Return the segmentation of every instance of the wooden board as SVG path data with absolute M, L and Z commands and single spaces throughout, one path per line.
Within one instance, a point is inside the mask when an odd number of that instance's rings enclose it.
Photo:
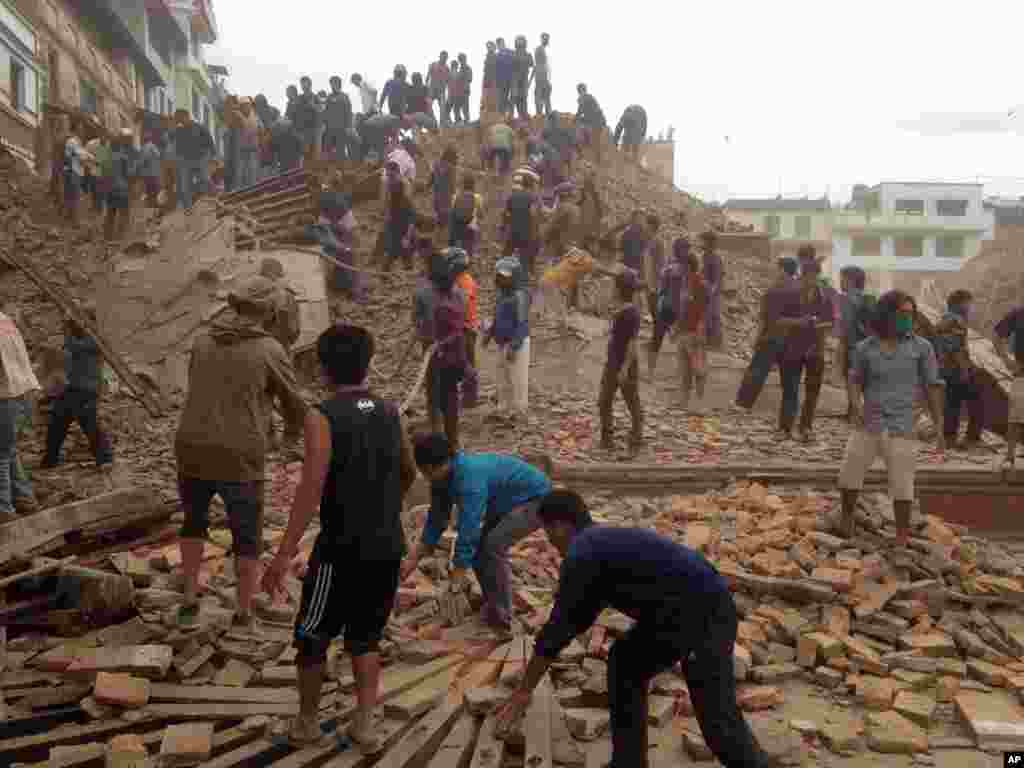
M 523 638 L 517 638 L 514 643 L 502 670 L 500 674 L 500 681 L 503 685 L 510 686 L 515 686 L 521 678 L 524 671 L 528 658 L 528 650 L 527 641 Z
M 217 686 L 177 685 L 154 682 L 151 686 L 150 700 L 154 702 L 214 702 L 239 703 L 293 704 L 299 701 L 298 690 L 283 688 L 252 688 L 228 686 Z
M 391 749 L 378 762 L 376 768 L 418 768 L 435 752 L 446 736 L 449 728 L 463 710 L 463 704 L 446 700 L 428 714 L 419 722 Z
M 493 715 L 485 718 L 480 729 L 469 768 L 500 768 L 503 762 L 505 746 L 504 741 L 497 737 L 497 721 Z
M 364 755 L 355 747 L 340 753 L 337 741 L 328 737 L 327 743 L 295 751 L 285 757 L 268 764 L 274 768 L 302 768 L 337 754 L 330 762 L 346 768 L 357 768 L 371 761 L 372 757 Z M 385 719 L 378 723 L 377 730 L 387 744 L 391 744 L 408 727 L 410 723 Z M 339 731 L 345 728 L 344 724 L 339 724 Z
M 440 674 L 427 680 L 383 704 L 383 712 L 385 716 L 401 720 L 411 720 L 423 714 L 438 704 L 447 694 L 455 680 L 459 670 L 455 666 Z
M 525 744 L 524 764 L 530 768 L 552 768 L 551 715 L 552 694 L 549 685 L 544 681 L 537 689 L 525 714 L 523 725 L 523 732 Z
M 213 720 L 234 719 L 243 719 L 253 716 L 262 715 L 283 717 L 296 715 L 300 711 L 297 699 L 294 703 L 209 703 L 205 704 L 161 703 L 148 705 L 145 710 L 156 718 L 207 719 Z
M 436 753 L 429 761 L 428 768 L 468 768 L 472 755 L 478 729 L 476 719 L 466 712 L 459 719 Z
M 493 659 L 493 654 L 485 659 L 475 663 L 456 680 L 454 688 L 457 692 L 462 694 L 466 691 L 474 688 L 492 685 L 499 677 L 504 658 Z M 502 650 L 498 649 L 495 653 Z

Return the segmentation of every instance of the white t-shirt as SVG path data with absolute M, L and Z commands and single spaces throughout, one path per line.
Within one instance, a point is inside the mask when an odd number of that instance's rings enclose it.
M 370 81 L 364 78 L 358 86 L 361 102 L 364 114 L 369 114 L 377 110 L 378 88 Z
M 13 320 L 0 311 L 0 368 L 3 372 L 0 376 L 0 400 L 20 397 L 31 391 L 40 390 L 40 385 L 34 373 L 24 340 Z

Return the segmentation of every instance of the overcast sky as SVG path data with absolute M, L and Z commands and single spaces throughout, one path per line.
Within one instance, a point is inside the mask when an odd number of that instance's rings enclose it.
M 286 86 L 309 73 L 317 90 L 327 89 L 330 75 L 341 75 L 358 109 L 348 78 L 358 70 L 382 88 L 397 62 L 422 73 L 441 50 L 467 53 L 475 74 L 470 116 L 477 118 L 485 41 L 503 35 L 510 45 L 517 34 L 525 34 L 532 52 L 542 31 L 550 33 L 554 108 L 575 112 L 577 82 L 586 82 L 614 126 L 626 105 L 637 102 L 647 109 L 652 135 L 674 124 L 676 131 L 676 185 L 711 201 L 732 197 L 823 196 L 845 203 L 852 185 L 887 180 L 983 181 L 987 194 L 1024 195 L 1024 4 L 1018 0 L 985 0 L 947 5 L 923 0 L 862 0 L 853 4 L 826 0 L 736 0 L 726 3 L 650 2 L 642 5 L 608 4 L 603 15 L 597 3 L 523 0 L 501 5 L 510 21 L 498 23 L 498 14 L 477 2 L 450 0 L 438 4 L 398 3 L 400 16 L 390 21 L 381 6 L 308 0 L 258 4 L 250 0 L 213 0 L 221 39 L 207 51 L 207 61 L 230 67 L 229 89 L 244 96 L 264 92 L 273 104 L 283 105 Z

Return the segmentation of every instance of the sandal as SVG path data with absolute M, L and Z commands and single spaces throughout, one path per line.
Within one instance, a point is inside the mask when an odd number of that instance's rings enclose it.
M 352 721 L 346 729 L 346 734 L 364 755 L 372 755 L 380 753 L 385 747 L 386 743 L 379 733 L 376 733 L 372 725 L 365 730 L 361 731 L 357 728 L 356 723 Z

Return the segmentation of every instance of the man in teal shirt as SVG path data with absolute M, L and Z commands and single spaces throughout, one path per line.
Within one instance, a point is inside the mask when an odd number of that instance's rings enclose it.
M 432 484 L 432 504 L 419 546 L 402 567 L 403 580 L 415 569 L 420 558 L 432 555 L 448 523 L 452 504 L 458 507 L 457 533 L 450 584 L 453 591 L 463 591 L 467 583 L 467 569 L 473 567 L 483 592 L 485 601 L 483 616 L 486 623 L 501 634 L 510 633 L 512 615 L 511 570 L 507 557 L 508 548 L 540 528 L 537 508 L 551 488 L 550 480 L 543 472 L 514 456 L 491 453 L 468 454 L 462 451 L 451 453 L 449 443 L 443 434 L 436 433 L 417 438 L 414 449 L 415 459 L 420 471 Z

